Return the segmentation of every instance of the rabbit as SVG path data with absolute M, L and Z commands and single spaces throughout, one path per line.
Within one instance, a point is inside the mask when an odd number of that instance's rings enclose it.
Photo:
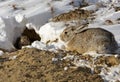
M 86 26 L 88 25 L 80 25 L 82 26 L 77 27 L 79 26 L 72 26 L 65 28 L 61 35 L 60 34 L 60 39 L 65 42 L 70 41 L 70 39 L 72 39 L 74 35 L 78 32 L 80 32 L 88 28 Z
M 78 27 L 68 27 L 70 28 L 66 28 L 62 33 L 61 32 L 60 39 L 66 43 L 66 46 L 65 46 L 67 50 L 72 51 L 76 51 L 81 54 L 92 51 L 94 51 L 99 54 L 103 54 L 106 53 L 106 54 L 115 53 L 115 50 L 117 50 L 118 46 L 117 42 L 115 40 L 114 35 L 110 32 L 104 29 L 100 28 L 86 28 L 78 29 Z

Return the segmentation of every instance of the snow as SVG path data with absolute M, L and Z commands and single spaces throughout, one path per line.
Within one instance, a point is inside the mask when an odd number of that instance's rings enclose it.
M 48 1 L 38 0 L 37 1 L 31 0 L 18 0 L 20 1 L 16 0 L 8 0 L 4 1 L 1 1 L 0 6 L 1 13 L 0 14 L 0 28 L 2 31 L 2 36 L 0 38 L 4 38 L 4 42 L 3 39 L 0 39 L 0 48 L 4 49 L 8 51 L 12 51 L 14 48 L 13 43 L 14 45 L 15 41 L 21 34 L 25 28 L 25 26 L 28 26 L 28 29 L 30 25 L 34 26 L 30 28 L 36 29 L 34 30 L 37 32 L 41 26 L 48 22 L 48 19 L 52 17 L 53 12 L 54 12 L 54 15 L 60 14 L 61 13 L 66 12 L 73 9 L 73 6 L 72 6 L 68 4 L 72 1 L 70 0 L 56 1 L 46 0 Z M 53 7 L 54 9 L 54 11 L 51 10 Z M 2 44 L 4 43 L 5 45 Z M 58 4 L 60 5 L 57 5 Z
M 41 41 L 35 41 L 30 45 L 29 45 L 25 47 L 33 48 L 37 48 L 41 50 L 58 51 L 56 50 L 60 49 L 64 50 L 66 45 L 65 43 L 60 40 L 60 35 L 62 32 L 66 27 L 64 22 L 49 22 L 49 19 L 53 17 L 62 13 L 64 13 L 74 9 L 81 4 L 82 0 L 36 0 L 4 0 L 0 0 L 0 12 L 1 10 L 0 17 L 0 49 L 3 50 L 10 51 L 14 51 L 15 49 L 14 44 L 16 40 L 21 34 L 25 28 L 26 27 L 29 29 L 34 29 L 36 33 L 38 33 L 41 38 Z M 120 30 L 120 21 L 117 20 L 120 19 L 120 11 L 118 11 L 116 12 L 112 5 L 116 6 L 120 6 L 120 0 L 87 0 L 85 1 L 89 3 L 89 6 L 85 7 L 83 7 L 83 9 L 88 10 L 93 10 L 95 19 L 87 26 L 90 28 L 96 28 L 98 27 L 103 28 L 113 33 L 117 42 L 119 45 L 120 47 L 120 34 L 119 36 Z M 103 68 L 102 72 L 100 74 L 101 76 L 105 81 L 114 82 L 118 80 L 120 81 L 120 65 L 113 67 L 109 68 L 108 67 L 109 71 Z M 93 69 L 92 64 L 94 64 L 87 61 L 81 60 L 79 58 L 79 61 L 77 60 L 78 58 L 76 58 L 74 62 L 75 65 L 78 66 L 86 66 L 92 69 Z M 105 24 L 106 20 L 111 20 L 113 24 L 109 25 L 107 25 Z M 96 56 L 93 52 L 89 53 L 92 56 L 96 58 Z M 69 58 L 75 58 L 72 56 L 68 56 L 63 59 Z M 0 51 L 0 55 L 2 55 L 4 51 Z M 69 4 L 73 1 L 75 3 L 72 5 Z M 16 60 L 16 56 L 15 56 L 11 58 Z M 64 70 L 68 70 L 68 67 L 65 67 Z M 97 54 L 97 56 L 100 56 L 104 54 L 102 54 Z M 56 61 L 56 59 L 53 59 L 53 61 Z M 120 52 L 120 49 L 117 51 Z
M 107 69 L 103 68 L 100 74 L 104 81 L 106 82 L 110 81 L 108 82 L 113 82 L 120 81 L 120 65 L 116 66 L 115 66 Z
M 64 67 L 65 72 L 67 69 L 68 71 L 68 67 Z
M 32 47 L 43 50 L 46 50 L 47 46 L 46 47 L 45 43 L 38 41 L 34 41 L 31 45 Z
M 57 24 L 54 23 L 54 24 L 51 22 L 44 25 L 39 29 L 39 35 L 40 35 L 41 39 L 42 42 L 47 43 L 50 40 L 50 41 L 53 41 L 56 40 L 58 38 L 59 39 L 58 37 L 59 37 L 61 31 L 62 32 L 64 30 L 64 24 L 63 23 L 57 23 Z M 54 25 L 54 26 L 53 26 Z
M 116 65 L 111 67 L 107 67 L 106 63 L 105 65 L 102 66 L 101 71 L 99 75 L 101 76 L 104 81 L 105 82 L 113 82 L 120 81 L 120 64 L 118 65 Z M 86 53 L 89 54 L 91 56 L 92 56 L 92 61 L 88 60 L 80 59 L 82 58 L 78 56 L 68 55 L 61 59 L 65 60 L 68 59 L 73 60 L 72 64 L 73 63 L 76 67 L 87 67 L 91 69 L 91 73 L 94 73 L 94 68 L 97 66 L 93 63 L 95 62 L 97 57 L 103 56 L 101 53 L 101 55 L 96 53 L 93 53 L 93 51 L 92 54 L 95 54 L 97 55 L 95 56 L 91 55 L 91 53 L 90 51 L 90 53 Z M 106 56 L 113 56 L 109 54 L 104 54 L 105 57 Z M 115 55 L 115 57 L 119 56 L 120 55 Z M 66 68 L 65 66 L 64 70 Z
M 4 53 L 1 49 L 0 51 L 0 55 L 1 57 Z
M 1 37 L 0 42 L 0 48 L 10 51 L 14 50 L 15 49 L 13 45 L 13 44 L 17 38 L 18 37 L 19 37 L 24 29 L 24 24 L 25 26 L 24 21 L 24 20 L 19 23 L 16 21 L 15 17 L 7 18 L 5 18 L 1 17 L 1 22 L 0 20 L 1 24 L 0 27 L 1 25 L 0 30 L 1 32 L 0 37 L 1 35 L 0 39 Z
M 9 57 L 10 60 L 14 60 L 18 57 L 16 55 L 14 56 Z
M 91 6 L 84 7 L 81 9 L 88 10 L 93 10 L 93 11 L 97 10 L 97 5 L 89 5 Z

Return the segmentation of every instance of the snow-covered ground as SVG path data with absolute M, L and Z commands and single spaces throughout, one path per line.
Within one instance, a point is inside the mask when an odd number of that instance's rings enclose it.
M 39 0 L 36 1 L 32 0 L 2 0 L 0 3 L 0 11 L 1 9 L 0 18 L 0 48 L 5 49 L 9 51 L 10 51 L 14 49 L 14 46 L 12 45 L 15 41 L 18 36 L 20 36 L 20 35 L 24 29 L 26 25 L 27 25 L 29 29 L 32 24 L 32 28 L 35 27 L 34 29 L 37 31 L 39 31 L 39 28 L 46 23 L 47 23 L 49 18 L 51 18 L 56 15 L 64 12 L 68 12 L 68 11 L 73 9 L 74 7 L 71 5 L 68 4 L 72 1 L 70 0 L 63 0 L 61 1 L 57 0 L 59 1 L 45 0 L 47 1 Z
M 39 49 L 46 50 L 54 51 L 57 49 L 64 49 L 64 42 L 61 41 L 59 35 L 60 37 L 60 33 L 65 29 L 65 23 L 63 22 L 49 22 L 49 19 L 53 17 L 62 13 L 67 12 L 76 8 L 81 4 L 82 0 L 0 0 L 0 44 L 0 49 L 10 51 L 14 50 L 15 48 L 13 45 L 18 37 L 19 37 L 25 28 L 26 27 L 30 29 L 34 29 L 40 36 L 41 37 L 41 41 L 36 41 L 34 42 L 30 45 L 27 47 L 34 47 Z M 85 1 L 89 3 L 89 6 L 83 8 L 83 9 L 96 11 L 95 12 L 94 14 L 95 19 L 87 26 L 90 28 L 94 28 L 99 27 L 108 30 L 114 34 L 115 38 L 119 45 L 120 45 L 120 34 L 119 36 L 120 30 L 120 19 L 120 11 L 117 11 L 117 13 L 113 7 L 114 6 L 120 7 L 120 0 L 87 0 Z M 116 75 L 116 71 L 114 72 L 115 69 L 117 69 L 117 72 L 120 73 L 120 66 L 117 66 L 109 69 L 113 71 L 111 71 L 111 74 L 107 74 L 106 76 L 104 71 L 102 71 L 101 76 L 106 80 L 110 82 L 114 82 L 117 80 L 119 80 L 120 82 L 120 74 Z M 112 24 L 106 24 L 106 21 L 108 20 L 112 21 Z M 54 42 L 57 38 L 58 39 L 58 43 Z M 50 42 L 47 46 L 46 44 L 49 40 Z M 0 51 L 0 55 L 4 52 Z M 73 4 L 69 4 L 73 1 L 74 2 Z M 114 79 L 114 73 L 116 76 Z

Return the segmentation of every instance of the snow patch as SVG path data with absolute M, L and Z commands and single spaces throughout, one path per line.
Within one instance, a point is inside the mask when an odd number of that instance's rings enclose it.
M 1 49 L 0 51 L 0 55 L 1 57 L 4 53 Z
M 108 68 L 105 68 L 107 69 L 103 68 L 101 69 L 101 73 L 100 74 L 104 81 L 105 82 L 113 82 L 120 81 L 120 65 L 112 67 Z

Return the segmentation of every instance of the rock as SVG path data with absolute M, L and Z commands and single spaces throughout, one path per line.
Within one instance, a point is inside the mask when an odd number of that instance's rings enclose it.
M 23 46 L 30 45 L 31 43 L 30 39 L 26 36 L 21 36 L 20 39 L 19 43 L 18 43 L 20 48 Z
M 110 67 L 116 65 L 120 64 L 119 63 L 119 62 L 118 58 L 117 58 L 113 56 L 109 56 L 105 58 L 105 63 Z
M 106 20 L 105 23 L 105 25 L 113 25 L 113 22 L 110 20 Z
M 114 7 L 114 8 L 116 12 L 119 11 L 120 11 L 120 7 Z
M 28 29 L 26 28 L 23 32 L 21 36 L 17 39 L 16 43 L 14 44 L 17 49 L 21 49 L 23 47 L 21 46 L 26 46 L 31 44 L 33 42 L 37 40 L 41 40 L 40 39 L 39 35 L 35 32 L 36 31 L 32 29 Z
M 28 29 L 26 28 L 22 34 L 22 36 L 27 36 L 30 40 L 32 42 L 36 40 L 40 40 L 40 36 L 36 33 L 34 29 Z

